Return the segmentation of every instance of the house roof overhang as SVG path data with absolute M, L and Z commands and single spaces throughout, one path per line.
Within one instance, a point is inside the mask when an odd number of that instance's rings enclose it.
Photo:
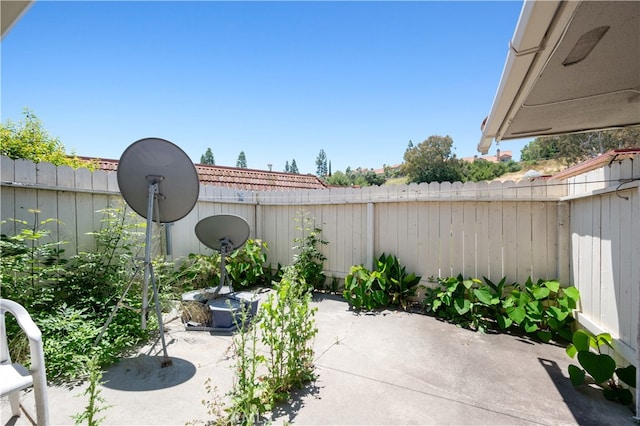
M 516 29 L 510 45 L 501 80 L 489 114 L 482 124 L 482 137 L 477 149 L 482 153 L 487 153 L 493 141 L 572 133 L 640 125 L 640 12 L 640 1 L 551 1 L 533 0 L 524 2 Z
M 10 0 L 12 1 L 4 1 L 0 2 L 1 39 L 3 39 L 13 26 L 27 10 L 32 5 L 33 1 Z

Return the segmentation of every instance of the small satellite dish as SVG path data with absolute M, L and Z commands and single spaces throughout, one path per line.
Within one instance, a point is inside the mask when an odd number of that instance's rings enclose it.
M 220 263 L 220 268 L 221 274 L 220 283 L 213 293 L 216 297 L 224 285 L 227 274 L 225 260 L 226 256 L 242 246 L 247 240 L 249 236 L 250 230 L 248 223 L 241 217 L 234 215 L 214 215 L 200 220 L 196 225 L 195 232 L 199 240 L 206 246 L 220 252 L 221 256 Z M 233 292 L 232 283 L 229 283 L 229 293 Z
M 203 219 L 196 224 L 195 232 L 199 240 L 206 246 L 218 251 L 223 251 L 227 254 L 241 247 L 247 241 L 250 232 L 250 228 L 248 224 L 242 217 L 234 215 L 214 215 Z
M 148 214 L 149 186 L 157 183 L 157 193 L 154 201 L 158 204 L 153 209 L 153 221 L 165 223 L 174 222 L 183 218 L 192 210 L 196 203 L 199 193 L 199 179 L 194 165 L 184 151 L 174 144 L 166 140 L 158 138 L 145 138 L 135 142 L 126 149 L 120 158 L 117 170 L 117 180 L 121 192 L 128 205 L 137 213 L 146 219 Z

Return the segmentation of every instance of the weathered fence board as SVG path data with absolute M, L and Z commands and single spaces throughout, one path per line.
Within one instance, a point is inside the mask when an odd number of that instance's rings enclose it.
M 640 190 L 637 183 L 619 186 L 622 181 L 640 178 L 638 158 L 615 163 L 582 176 L 569 179 L 570 196 L 566 198 L 570 202 L 571 258 L 571 271 L 572 281 L 581 291 L 580 321 L 594 333 L 609 332 L 614 338 L 616 348 L 629 361 L 633 362 L 637 341 L 637 329 L 640 280 Z

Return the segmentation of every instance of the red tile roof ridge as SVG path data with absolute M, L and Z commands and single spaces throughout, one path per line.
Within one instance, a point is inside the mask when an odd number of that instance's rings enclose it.
M 598 155 L 598 156 L 584 161 L 568 168 L 554 175 L 553 174 L 553 179 L 564 179 L 576 176 L 596 169 L 606 165 L 610 164 L 614 161 L 621 161 L 625 159 L 631 158 L 640 153 L 640 148 L 628 148 L 624 149 L 614 149 Z
M 249 190 L 268 190 L 315 189 L 323 189 L 327 187 L 326 183 L 313 174 L 299 174 L 284 172 L 242 168 L 227 166 L 211 165 L 194 163 L 200 182 L 206 185 L 214 185 Z M 97 161 L 100 170 L 111 172 L 116 171 L 119 160 L 77 156 L 77 158 L 89 161 Z

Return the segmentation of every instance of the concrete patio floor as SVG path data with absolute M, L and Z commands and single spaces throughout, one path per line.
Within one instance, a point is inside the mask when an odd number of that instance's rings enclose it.
M 289 403 L 278 407 L 271 416 L 273 424 L 330 425 L 429 425 L 568 425 L 572 424 L 615 425 L 635 424 L 629 408 L 604 400 L 600 392 L 589 387 L 573 388 L 568 379 L 567 367 L 570 362 L 562 347 L 537 343 L 518 336 L 474 333 L 423 315 L 391 311 L 374 314 L 354 314 L 340 297 L 320 295 L 312 303 L 319 308 L 316 317 L 318 331 L 315 344 L 317 381 L 294 393 Z M 111 367 L 103 376 L 104 384 L 101 395 L 111 407 L 100 414 L 104 425 L 183 425 L 189 423 L 201 424 L 212 418 L 202 400 L 220 399 L 232 387 L 233 375 L 229 348 L 233 337 L 200 331 L 186 331 L 177 319 L 166 324 L 166 342 L 173 366 L 161 368 L 162 348 L 159 342 Z M 87 397 L 77 397 L 85 388 L 81 386 L 74 389 L 51 387 L 49 393 L 51 425 L 74 424 L 72 416 L 83 411 Z M 28 417 L 11 418 L 7 400 L 2 398 L 2 425 L 30 425 Z M 33 413 L 31 393 L 24 395 L 23 402 Z M 208 378 L 215 390 L 207 393 L 205 383 Z

